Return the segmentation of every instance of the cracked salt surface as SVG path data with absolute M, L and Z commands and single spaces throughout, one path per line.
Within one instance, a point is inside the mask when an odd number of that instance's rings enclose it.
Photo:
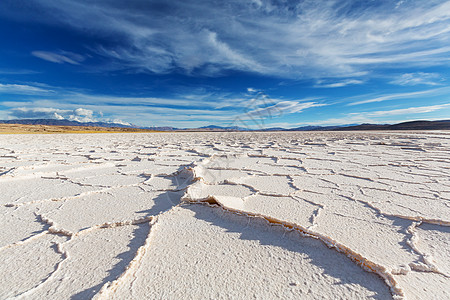
M 0 285 L 0 299 L 73 298 L 119 299 L 128 298 L 218 298 L 347 299 L 351 298 L 450 299 L 450 133 L 359 133 L 186 133 L 150 134 L 0 135 Z

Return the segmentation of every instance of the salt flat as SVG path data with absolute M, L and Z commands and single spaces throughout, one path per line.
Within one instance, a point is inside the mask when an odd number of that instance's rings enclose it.
M 389 299 L 450 299 L 450 132 L 383 133 L 379 132 L 300 132 L 296 133 L 157 133 L 34 135 L 0 135 L 0 298 L 35 299 L 144 299 L 273 299 Z

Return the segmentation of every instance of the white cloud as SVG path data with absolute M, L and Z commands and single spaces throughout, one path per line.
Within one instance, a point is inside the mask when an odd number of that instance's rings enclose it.
M 0 69 L 0 74 L 3 75 L 26 75 L 35 74 L 39 74 L 40 72 L 32 70 L 22 69 Z
M 131 126 L 132 124 L 128 122 L 126 122 L 120 119 L 111 119 L 107 118 L 109 119 L 105 119 L 101 121 L 104 122 L 118 124 L 122 125 Z
M 416 107 L 412 107 L 400 109 L 391 110 L 383 111 L 378 111 L 367 113 L 368 116 L 381 116 L 402 115 L 406 115 L 413 114 L 426 113 L 435 111 L 450 107 L 450 103 L 445 104 L 428 106 Z
M 85 60 L 84 56 L 74 53 L 60 50 L 56 52 L 42 51 L 35 51 L 31 52 L 32 55 L 41 59 L 51 62 L 60 64 L 67 63 L 75 65 L 81 64 L 79 63 Z
M 27 118 L 40 119 L 48 119 L 46 118 L 52 119 L 56 119 L 60 120 L 65 119 L 62 115 L 68 114 L 69 113 L 73 111 L 59 109 L 42 107 L 43 108 L 34 108 L 18 107 L 20 108 L 16 108 L 12 109 L 10 113 L 12 117 L 22 118 L 29 119 Z
M 43 94 L 47 94 L 52 92 L 54 91 L 46 89 L 36 86 L 29 85 L 15 84 L 1 84 L 0 82 L 0 93 L 19 94 L 26 94 L 30 95 Z
M 78 108 L 74 110 L 74 114 L 78 116 L 88 117 L 92 118 L 94 112 L 91 110 L 86 109 L 82 108 Z
M 411 107 L 398 109 L 379 111 L 351 113 L 347 114 L 342 117 L 326 119 L 307 123 L 307 125 L 316 125 L 320 126 L 337 125 L 360 124 L 364 123 L 379 124 L 390 124 L 415 120 L 411 115 L 429 113 L 450 108 L 450 103 L 445 104 L 415 107 Z M 442 117 L 432 117 L 428 116 L 426 120 L 438 120 L 445 119 Z M 396 119 L 388 119 L 386 118 L 391 116 L 403 116 Z M 306 125 L 303 122 L 296 125 Z
M 268 118 L 279 117 L 285 114 L 299 113 L 308 108 L 324 106 L 326 104 L 322 104 L 314 102 L 309 102 L 287 101 L 281 101 L 277 103 L 266 107 L 260 108 L 255 109 L 247 112 L 242 117 L 252 118 L 256 117 L 257 118 Z
M 394 84 L 405 86 L 422 85 L 433 85 L 431 86 L 443 84 L 442 83 L 443 80 L 440 75 L 435 73 L 430 73 L 419 72 L 415 73 L 410 73 L 402 74 L 401 76 L 394 80 L 389 83 Z
M 344 125 L 353 124 L 374 123 L 378 123 L 372 118 L 370 118 L 365 115 L 353 115 L 349 114 L 342 117 L 332 118 L 315 121 L 303 123 L 298 123 L 296 126 L 312 125 L 317 126 L 325 126 Z M 292 123 L 291 126 L 293 126 Z
M 401 93 L 389 94 L 367 99 L 357 101 L 348 103 L 347 105 L 350 106 L 372 103 L 385 101 L 399 99 L 416 98 L 425 95 L 429 95 L 441 93 L 448 91 L 448 89 L 446 88 L 440 88 L 438 89 L 434 89 L 422 91 L 413 92 Z
M 325 77 L 353 77 L 381 68 L 391 68 L 399 65 L 420 66 L 450 65 L 450 22 L 450 2 L 437 0 L 427 1 L 371 1 L 369 5 L 354 6 L 352 1 L 333 0 L 273 1 L 266 0 L 250 1 L 231 0 L 227 1 L 157 1 L 129 1 L 125 7 L 122 1 L 98 1 L 94 7 L 89 0 L 70 1 L 34 0 L 48 15 L 43 14 L 39 17 L 32 15 L 30 19 L 40 18 L 44 22 L 57 22 L 89 34 L 105 37 L 115 36 L 117 41 L 123 41 L 113 45 L 109 44 L 91 45 L 91 49 L 114 60 L 120 67 L 160 73 L 182 70 L 187 74 L 198 73 L 217 76 L 228 70 L 240 70 L 291 78 L 306 77 L 310 78 Z M 40 51 L 34 53 L 41 58 L 58 63 L 80 63 L 78 59 L 68 54 Z
M 99 119 L 94 111 L 87 109 L 83 108 L 71 109 L 63 109 L 47 107 L 20 107 L 11 109 L 9 113 L 10 117 L 21 119 L 48 119 L 67 120 L 81 122 L 112 122 L 125 125 L 131 125 L 127 122 L 125 122 L 118 119 L 107 119 L 103 118 Z
M 315 87 L 320 88 L 333 88 L 344 87 L 350 85 L 355 85 L 362 84 L 365 82 L 361 80 L 351 79 L 347 79 L 349 80 L 339 81 L 340 82 L 326 83 L 326 84 L 321 81 L 319 81 L 317 85 L 313 86 Z

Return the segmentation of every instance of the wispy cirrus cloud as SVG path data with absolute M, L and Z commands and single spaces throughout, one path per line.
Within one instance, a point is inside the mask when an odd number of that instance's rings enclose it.
M 380 110 L 368 112 L 348 113 L 341 117 L 331 118 L 310 122 L 308 122 L 308 125 L 317 125 L 321 126 L 336 125 L 361 124 L 362 123 L 385 124 L 415 120 L 417 120 L 416 115 L 431 113 L 443 110 L 449 110 L 450 114 L 450 103 L 445 103 L 443 104 L 424 106 L 419 106 L 396 109 L 384 110 Z M 426 120 L 440 120 L 446 118 L 440 117 L 432 117 L 428 116 Z M 304 125 L 306 124 L 300 123 L 296 125 Z M 391 117 L 396 116 L 396 119 Z
M 289 78 L 354 77 L 382 68 L 394 68 L 401 64 L 419 67 L 450 64 L 450 20 L 450 2 L 437 0 L 427 1 L 414 0 L 401 2 L 391 1 L 371 1 L 363 5 L 354 5 L 353 1 L 336 0 L 276 1 L 265 0 L 255 1 L 215 1 L 205 0 L 187 1 L 138 0 L 128 1 L 126 6 L 119 0 L 97 1 L 94 7 L 89 0 L 69 1 L 35 0 L 32 5 L 34 9 L 39 8 L 41 13 L 27 16 L 29 20 L 41 22 L 53 22 L 98 37 L 116 37 L 115 43 L 90 45 L 91 50 L 116 62 L 116 66 L 160 74 L 171 72 L 217 76 L 228 70 L 236 70 Z M 75 64 L 81 62 L 68 54 L 39 51 L 37 56 L 54 62 Z M 23 8 L 14 5 L 15 1 L 5 0 L 4 4 L 9 16 L 23 14 Z
M 440 93 L 443 94 L 449 90 L 448 88 L 438 88 L 434 89 L 426 90 L 412 92 L 400 93 L 396 93 L 383 95 L 367 99 L 351 102 L 346 105 L 348 106 L 352 106 L 371 103 L 380 102 L 391 100 L 404 99 L 408 99 L 421 97 L 425 95 L 429 95 L 438 94 Z
M 52 93 L 53 91 L 49 89 L 44 88 L 37 86 L 32 85 L 16 84 L 4 84 L 0 83 L 0 93 L 13 94 L 23 94 L 28 95 L 45 94 Z
M 323 104 L 315 102 L 310 102 L 288 101 L 281 101 L 267 107 L 257 108 L 249 111 L 245 113 L 245 117 L 252 117 L 265 118 L 270 117 L 268 118 L 277 117 L 286 114 L 299 113 L 306 109 L 310 108 L 315 107 L 325 106 L 327 104 Z
M 357 85 L 362 84 L 365 82 L 362 80 L 352 79 L 349 79 L 345 80 L 336 82 L 326 83 L 324 81 L 320 81 L 313 87 L 320 88 L 335 88 L 344 87 L 350 85 Z
M 74 65 L 79 65 L 83 60 L 84 62 L 85 57 L 79 54 L 61 50 L 59 50 L 55 52 L 45 51 L 35 51 L 31 52 L 32 55 L 41 59 L 51 62 L 60 64 L 67 63 Z
M 450 103 L 445 103 L 447 104 L 433 105 L 429 106 L 413 107 L 398 109 L 391 110 L 377 111 L 367 113 L 368 116 L 383 116 L 402 115 L 419 114 L 432 112 L 450 107 Z
M 403 74 L 399 77 L 394 80 L 393 80 L 389 83 L 393 84 L 405 86 L 424 85 L 432 85 L 430 86 L 440 85 L 443 83 L 443 79 L 439 74 L 433 73 L 415 72 L 417 73 L 409 73 Z
M 26 75 L 35 74 L 39 74 L 40 72 L 34 70 L 20 69 L 0 69 L 0 75 Z

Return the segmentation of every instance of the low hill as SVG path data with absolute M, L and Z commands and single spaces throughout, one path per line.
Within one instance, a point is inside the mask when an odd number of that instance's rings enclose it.
M 364 124 L 353 126 L 343 127 L 332 130 L 346 131 L 358 130 L 450 130 L 450 120 L 430 121 L 419 120 L 415 121 L 404 122 L 396 124 Z

